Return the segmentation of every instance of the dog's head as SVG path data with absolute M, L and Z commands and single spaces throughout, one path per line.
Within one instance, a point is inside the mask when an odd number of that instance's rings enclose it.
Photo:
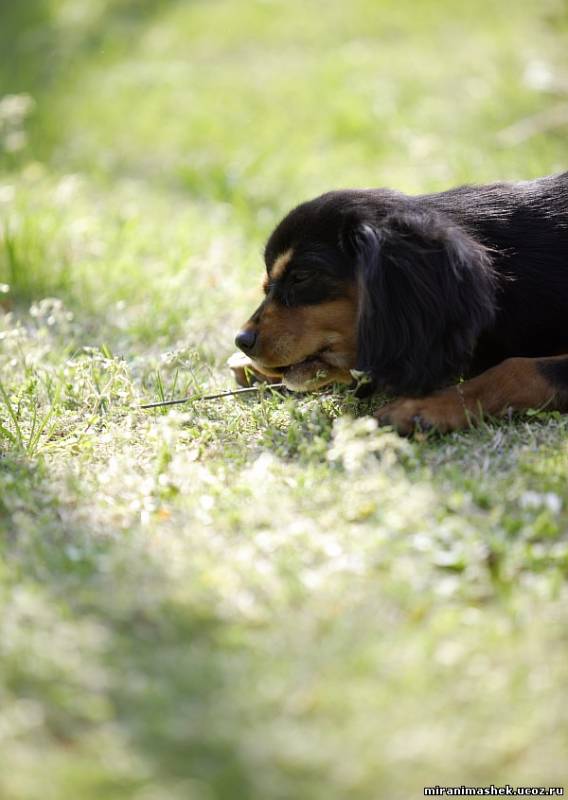
M 418 394 L 431 390 L 457 375 L 467 364 L 480 333 L 492 322 L 495 312 L 495 279 L 487 249 L 447 216 L 427 208 L 422 200 L 382 190 L 331 192 L 295 208 L 280 223 L 269 238 L 265 251 L 266 273 L 264 284 L 265 298 L 236 337 L 236 344 L 263 374 L 281 378 L 288 387 L 296 390 L 315 389 L 332 382 L 351 382 L 352 368 L 371 374 L 377 386 L 395 393 Z

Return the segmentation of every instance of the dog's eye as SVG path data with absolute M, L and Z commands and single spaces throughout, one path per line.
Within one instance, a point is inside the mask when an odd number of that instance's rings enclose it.
M 291 275 L 290 280 L 292 286 L 300 286 L 305 285 L 311 281 L 313 275 L 306 273 L 295 273 Z

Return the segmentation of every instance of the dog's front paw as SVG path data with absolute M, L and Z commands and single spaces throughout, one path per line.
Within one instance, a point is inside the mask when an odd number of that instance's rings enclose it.
M 466 409 L 459 391 L 455 386 L 436 394 L 421 398 L 401 398 L 382 407 L 375 414 L 380 425 L 389 425 L 402 435 L 407 436 L 416 431 L 427 431 L 434 430 L 440 433 L 444 433 L 469 427 L 474 421 Z

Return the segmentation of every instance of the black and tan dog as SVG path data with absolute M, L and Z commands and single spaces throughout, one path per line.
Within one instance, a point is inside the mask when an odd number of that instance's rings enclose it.
M 378 410 L 377 418 L 407 434 L 417 425 L 447 431 L 473 424 L 486 416 L 533 408 L 568 410 L 568 173 L 521 183 L 462 187 L 440 193 L 412 197 L 388 190 L 333 191 L 296 207 L 277 225 L 266 246 L 265 298 L 235 339 L 259 375 L 282 380 L 291 390 L 314 390 L 332 382 L 351 382 L 353 369 L 369 374 L 377 388 L 402 397 Z

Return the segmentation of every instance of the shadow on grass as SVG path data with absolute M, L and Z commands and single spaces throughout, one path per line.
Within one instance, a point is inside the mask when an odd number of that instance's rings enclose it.
M 27 0 L 23 4 L 2 0 L 0 5 L 2 21 L 0 28 L 0 93 L 29 92 L 34 95 L 46 93 L 65 70 L 77 66 L 78 62 L 110 43 L 136 36 L 141 28 L 166 11 L 180 0 L 109 0 L 104 3 L 77 3 L 74 11 L 72 3 L 66 12 L 56 3 L 45 0 Z
M 3 458 L 0 464 L 0 552 L 4 567 L 0 572 L 7 640 L 15 625 L 21 632 L 5 651 L 0 684 L 7 703 L 23 701 L 41 709 L 41 736 L 46 759 L 62 760 L 62 770 L 52 774 L 85 798 L 100 797 L 102 788 L 113 797 L 129 797 L 145 786 L 173 787 L 172 797 L 178 797 L 175 785 L 189 781 L 207 787 L 217 798 L 253 797 L 250 772 L 240 753 L 236 724 L 226 726 L 225 712 L 236 707 L 229 665 L 239 656 L 239 647 L 225 622 L 205 597 L 199 602 L 195 590 L 185 598 L 177 598 L 158 557 L 148 557 L 148 541 L 143 534 L 134 537 L 127 529 L 117 536 L 90 525 L 87 516 L 62 502 L 43 463 Z M 28 747 L 35 763 L 35 734 L 19 743 L 19 749 Z M 38 763 L 37 774 L 28 775 L 29 786 L 41 785 L 43 767 Z M 119 742 L 124 762 L 110 756 Z
M 52 93 L 57 93 L 59 80 L 80 69 L 85 61 L 95 53 L 112 53 L 116 46 L 124 47 L 124 41 L 135 40 L 143 29 L 181 0 L 107 0 L 103 3 L 90 2 L 61 4 L 43 0 L 27 0 L 21 3 L 0 0 L 0 98 L 7 94 L 29 93 L 36 102 L 36 108 L 29 121 L 30 146 L 25 153 L 41 160 L 46 159 L 57 142 L 63 121 L 52 118 L 49 99 Z M 4 153 L 0 147 L 0 164 L 11 168 L 19 166 L 19 153 Z M 192 3 L 203 0 L 187 0 Z

